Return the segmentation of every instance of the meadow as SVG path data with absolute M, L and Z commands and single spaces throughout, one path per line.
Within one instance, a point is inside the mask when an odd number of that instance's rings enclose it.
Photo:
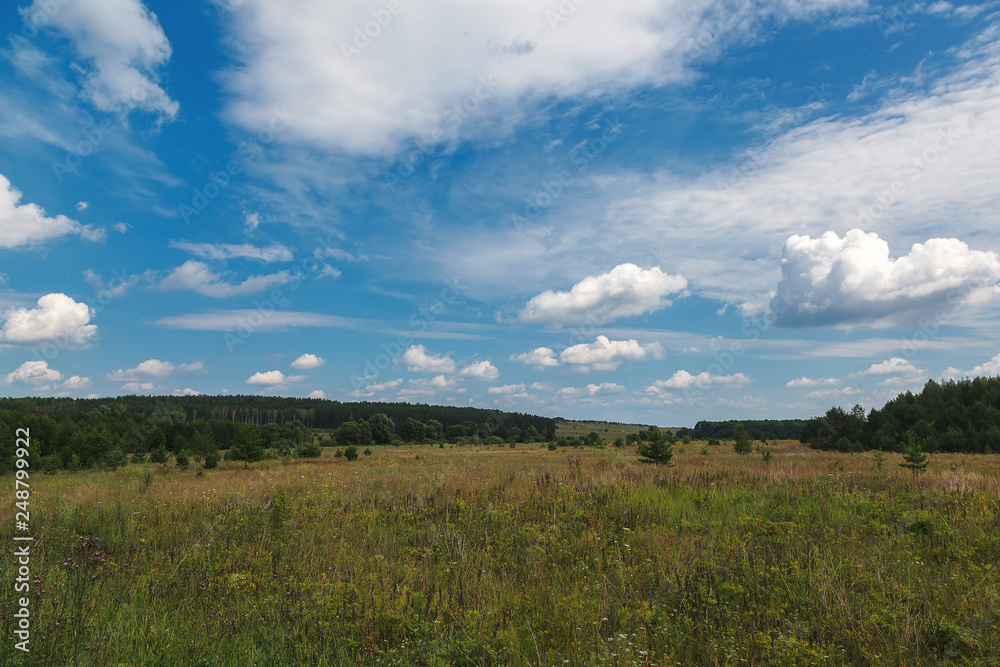
M 32 635 L 29 654 L 13 651 L 13 578 L 9 548 L 2 564 L 3 663 L 10 665 L 190 666 L 269 665 L 996 665 L 1000 650 L 1000 538 L 1000 457 L 968 454 L 934 455 L 927 473 L 915 478 L 892 453 L 878 469 L 871 454 L 823 453 L 789 441 L 772 445 L 773 459 L 765 464 L 759 453 L 739 458 L 729 446 L 678 445 L 672 469 L 639 462 L 633 448 L 548 450 L 544 445 L 372 447 L 373 455 L 346 462 L 327 449 L 319 460 L 232 462 L 203 472 L 166 465 L 130 465 L 115 472 L 32 473 Z M 0 541 L 12 545 L 14 505 L 6 502 L 0 513 Z

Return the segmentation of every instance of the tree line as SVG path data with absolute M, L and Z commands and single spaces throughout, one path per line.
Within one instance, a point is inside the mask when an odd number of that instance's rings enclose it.
M 555 429 L 554 420 L 538 416 L 467 407 L 396 403 L 343 403 L 325 400 L 235 395 L 176 397 L 133 396 L 93 399 L 51 398 L 0 398 L 0 474 L 13 469 L 16 428 L 28 428 L 31 434 L 32 467 L 49 469 L 117 466 L 130 455 L 141 458 L 182 453 L 209 459 L 226 449 L 226 459 L 253 461 L 269 455 L 319 455 L 313 441 L 316 429 L 332 433 L 337 441 L 347 444 L 389 444 L 396 440 L 419 442 L 434 440 L 489 442 L 492 437 L 504 442 L 510 438 L 550 439 Z
M 792 419 L 786 420 L 769 420 L 760 420 L 698 421 L 692 429 L 682 428 L 677 430 L 676 435 L 680 437 L 687 436 L 695 440 L 729 440 L 733 439 L 738 425 L 742 425 L 750 438 L 757 440 L 770 439 L 768 440 L 799 439 L 802 429 L 807 420 Z
M 1000 377 L 977 377 L 939 382 L 929 379 L 918 395 L 908 391 L 899 395 L 879 409 L 873 409 L 866 414 L 860 404 L 847 411 L 840 407 L 831 408 L 822 416 L 811 419 L 803 426 L 800 437 L 802 442 L 818 448 L 845 451 L 881 450 L 900 451 L 914 444 L 926 452 L 1000 453 Z

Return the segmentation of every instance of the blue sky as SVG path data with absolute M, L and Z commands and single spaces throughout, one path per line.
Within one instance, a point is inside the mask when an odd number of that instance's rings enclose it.
M 1000 259 L 1000 2 L 875 4 L 858 0 L 648 2 L 388 0 L 384 2 L 41 0 L 0 9 L 0 224 L 0 393 L 13 396 L 240 393 L 489 406 L 554 416 L 685 426 L 701 419 L 810 417 L 836 405 L 873 407 L 930 379 L 1000 374 L 997 326 Z

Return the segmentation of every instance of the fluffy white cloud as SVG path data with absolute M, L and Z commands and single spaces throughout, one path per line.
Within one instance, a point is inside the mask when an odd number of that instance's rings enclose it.
M 873 364 L 857 375 L 864 376 L 891 376 L 917 377 L 922 375 L 926 372 L 916 367 L 909 361 L 905 359 L 897 357 L 893 357 L 880 363 Z
M 121 391 L 136 394 L 140 393 L 149 394 L 154 391 L 154 384 L 150 382 L 129 382 L 121 387 Z
M 500 374 L 499 370 L 487 360 L 475 362 L 461 369 L 458 374 L 460 376 L 488 380 L 494 380 L 498 378 Z
M 518 383 L 516 384 L 512 384 L 488 388 L 488 394 L 511 396 L 517 395 L 521 396 L 525 395 L 525 383 Z
M 634 264 L 624 263 L 604 274 L 588 277 L 576 284 L 567 292 L 545 291 L 532 298 L 518 315 L 522 321 L 567 324 L 586 322 L 606 323 L 619 318 L 652 312 L 671 305 L 667 295 L 681 293 L 687 286 L 687 281 L 682 277 L 663 273 L 659 267 L 643 269 Z
M 235 258 L 256 259 L 264 262 L 289 261 L 293 260 L 293 253 L 288 247 L 276 243 L 266 247 L 261 247 L 250 244 L 229 244 L 195 243 L 184 241 L 176 241 L 171 243 L 173 247 L 183 250 L 202 259 L 211 260 L 226 260 Z
M 770 307 L 777 324 L 787 326 L 867 325 L 877 327 L 911 324 L 952 311 L 969 300 L 974 293 L 991 287 L 1000 281 L 1000 256 L 993 252 L 975 251 L 957 239 L 936 238 L 912 246 L 909 254 L 895 259 L 890 258 L 889 245 L 875 234 L 853 228 L 842 238 L 832 231 L 815 239 L 805 236 L 791 236 L 785 244 L 782 261 L 782 279 Z
M 750 378 L 742 373 L 738 373 L 730 375 L 712 375 L 706 371 L 694 375 L 684 370 L 677 370 L 672 377 L 666 380 L 657 380 L 646 389 L 648 393 L 657 395 L 666 390 L 673 390 L 704 391 L 720 387 L 740 387 L 750 382 Z
M 44 391 L 52 388 L 52 385 L 61 381 L 63 377 L 59 371 L 49 368 L 47 362 L 42 360 L 26 361 L 14 371 L 6 376 L 6 383 L 10 384 L 15 382 L 26 385 L 35 391 Z
M 408 371 L 423 373 L 453 373 L 455 370 L 455 362 L 446 355 L 437 354 L 433 355 L 427 353 L 425 346 L 421 345 L 412 345 L 405 351 L 401 357 L 402 362 L 406 363 Z
M 954 367 L 947 368 L 943 373 L 943 377 L 949 379 L 956 379 L 962 377 L 987 377 L 1000 376 L 1000 354 L 997 354 L 989 360 L 968 370 L 964 371 Z
M 190 388 L 185 388 L 172 391 L 172 395 L 177 396 L 198 396 L 202 393 Z
M 76 0 L 59 3 L 53 12 L 47 0 L 37 0 L 30 6 L 19 11 L 28 26 L 54 28 L 70 39 L 79 58 L 73 65 L 83 78 L 83 94 L 98 109 L 106 112 L 140 110 L 172 120 L 180 108 L 159 85 L 157 70 L 171 58 L 171 47 L 155 15 L 139 0 Z M 47 17 L 43 24 L 36 26 L 33 22 L 37 16 Z
M 245 382 L 249 385 L 264 386 L 270 389 L 278 389 L 285 388 L 291 384 L 306 379 L 305 375 L 289 375 L 287 376 L 278 370 L 263 372 L 258 372 L 248 378 Z
M 396 379 L 380 383 L 373 383 L 349 393 L 351 396 L 357 398 L 371 398 L 377 393 L 390 391 L 396 389 L 405 381 L 401 378 Z
M 213 272 L 207 264 L 194 260 L 190 260 L 173 270 L 157 285 L 159 289 L 166 291 L 183 290 L 191 290 L 209 298 L 225 298 L 255 294 L 274 286 L 286 284 L 293 279 L 292 273 L 284 270 L 273 274 L 251 276 L 239 284 L 231 284 L 225 281 L 224 276 Z
M 16 189 L 4 175 L 0 174 L 0 248 L 11 248 L 36 245 L 57 238 L 68 235 L 77 235 L 85 239 L 93 241 L 103 240 L 105 236 L 103 229 L 98 229 L 82 224 L 63 215 L 48 218 L 41 207 L 33 203 L 18 204 L 23 194 Z
M 511 355 L 510 359 L 514 361 L 519 361 L 537 369 L 558 366 L 559 362 L 554 351 L 550 348 L 546 347 L 539 347 L 530 352 Z
M 321 390 L 314 390 L 308 394 L 306 398 L 315 399 L 326 399 L 327 397 L 326 393 Z
M 290 363 L 290 367 L 299 370 L 307 370 L 321 367 L 326 363 L 325 359 L 313 354 L 308 353 L 302 355 Z
M 79 347 L 87 345 L 98 334 L 97 326 L 89 323 L 95 311 L 85 303 L 80 303 L 61 293 L 52 293 L 39 298 L 35 309 L 17 308 L 8 310 L 4 315 L 5 320 L 0 333 L 0 341 L 12 343 L 31 343 L 45 341 L 57 341 L 61 347 Z
M 860 389 L 852 387 L 846 387 L 838 389 L 825 389 L 812 391 L 806 394 L 806 398 L 815 399 L 837 399 L 851 396 L 863 393 Z
M 115 381 L 133 381 L 152 378 L 161 379 L 170 375 L 176 371 L 189 372 L 205 372 L 204 362 L 200 361 L 177 365 L 154 358 L 145 361 L 130 369 L 119 369 L 109 374 L 108 379 Z
M 688 77 L 688 61 L 712 58 L 728 44 L 752 41 L 767 26 L 862 4 L 857 0 L 810 0 L 792 3 L 773 0 L 746 5 L 714 0 L 691 5 L 660 0 L 637 3 L 557 3 L 544 8 L 531 0 L 486 0 L 475 3 L 457 3 L 445 0 L 400 3 L 398 14 L 362 1 L 300 1 L 293 12 L 265 0 L 243 0 L 228 13 L 229 40 L 237 65 L 222 78 L 231 97 L 227 116 L 246 129 L 265 127 L 275 106 L 289 105 L 299 114 L 286 134 L 302 143 L 350 153 L 388 153 L 408 137 L 421 136 L 437 142 L 462 136 L 474 136 L 492 128 L 485 107 L 503 110 L 502 118 L 518 118 L 518 108 L 555 96 L 601 96 L 626 88 L 677 81 Z
M 663 350 L 658 342 L 643 345 L 632 339 L 622 341 L 610 340 L 605 336 L 599 334 L 594 343 L 574 345 L 563 350 L 559 357 L 560 361 L 565 364 L 576 365 L 583 369 L 598 371 L 613 371 L 623 362 L 647 359 L 659 359 L 663 357 Z
M 75 375 L 68 378 L 63 382 L 62 387 L 66 389 L 74 390 L 89 387 L 91 383 L 90 377 L 83 377 Z

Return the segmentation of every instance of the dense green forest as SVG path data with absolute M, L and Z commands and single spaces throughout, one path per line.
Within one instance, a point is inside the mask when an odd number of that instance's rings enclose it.
M 876 449 L 900 451 L 912 440 L 925 451 L 988 453 L 1000 452 L 1000 377 L 979 377 L 972 379 L 950 380 L 943 383 L 929 380 L 918 395 L 907 392 L 899 395 L 880 409 L 873 409 L 866 415 L 862 407 L 857 404 L 850 412 L 838 407 L 831 408 L 824 416 L 809 420 L 802 428 L 800 440 L 817 448 L 850 451 Z
M 0 398 L 0 473 L 12 470 L 16 428 L 29 428 L 31 437 L 32 467 L 52 469 L 123 465 L 130 453 L 134 460 L 159 459 L 169 454 L 217 460 L 219 450 L 227 450 L 226 459 L 252 461 L 275 456 L 316 456 L 320 451 L 313 441 L 313 429 L 328 431 L 338 445 L 388 444 L 398 440 L 409 442 L 494 442 L 512 439 L 532 441 L 553 437 L 555 420 L 538 416 L 467 407 L 371 402 L 345 403 L 326 400 L 235 395 L 172 397 L 133 396 L 93 399 L 49 398 Z
M 711 440 L 732 439 L 737 424 L 742 424 L 751 438 L 756 439 L 799 439 L 802 427 L 806 424 L 805 420 L 796 420 L 758 420 L 698 421 L 692 429 L 682 428 L 675 433 L 679 437 L 687 436 L 692 439 L 701 440 Z

